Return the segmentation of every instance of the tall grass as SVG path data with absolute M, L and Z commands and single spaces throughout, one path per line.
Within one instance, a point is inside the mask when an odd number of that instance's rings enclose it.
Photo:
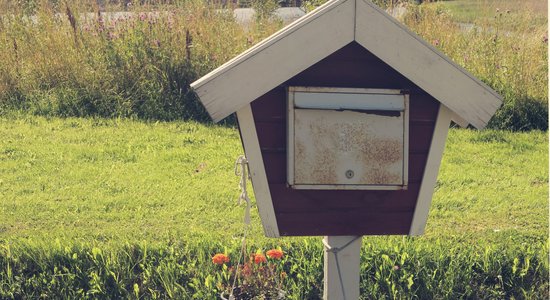
M 189 119 L 208 121 L 208 116 L 189 87 L 189 83 L 238 54 L 282 27 L 282 23 L 269 17 L 269 12 L 276 8 L 275 1 L 238 1 L 261 11 L 257 19 L 246 27 L 236 23 L 231 14 L 232 4 L 225 7 L 208 4 L 203 0 L 154 1 L 127 6 L 115 1 L 99 7 L 93 0 L 80 3 L 51 1 L 28 1 L 22 6 L 16 1 L 0 0 L 0 114 L 14 109 L 33 114 L 56 116 L 82 116 L 133 117 L 162 120 Z M 472 29 L 466 29 L 458 23 L 463 17 L 455 17 L 447 8 L 453 5 L 407 5 L 408 12 L 403 19 L 404 23 L 504 96 L 505 102 L 488 126 L 494 128 L 518 130 L 548 129 L 547 42 L 546 24 L 528 8 L 508 13 L 504 9 L 488 18 L 479 18 Z M 312 0 L 302 2 L 310 10 L 326 0 Z M 377 0 L 378 5 L 386 6 L 405 1 Z M 113 14 L 108 11 L 123 11 L 125 14 Z
M 548 126 L 548 44 L 547 25 L 533 22 L 541 14 L 526 9 L 521 11 L 498 10 L 474 23 L 465 24 L 454 21 L 453 14 L 444 5 L 436 4 L 434 5 L 409 5 L 403 22 L 426 40 L 441 50 L 454 61 L 472 73 L 494 89 L 504 98 L 504 104 L 489 123 L 489 128 L 519 130 L 529 130 L 536 129 L 547 130 Z
M 74 5 L 65 2 L 55 5 L 45 1 L 32 10 L 32 15 L 27 14 L 27 10 L 13 8 L 2 15 L 0 26 L 0 109 L 17 109 L 40 115 L 78 116 L 135 117 L 146 119 L 193 119 L 206 122 L 208 117 L 189 87 L 189 83 L 254 44 L 280 27 L 278 22 L 267 19 L 254 23 L 247 29 L 234 21 L 231 10 L 224 10 L 197 0 L 174 2 L 168 6 L 134 5 L 130 7 L 112 7 L 113 10 L 130 10 L 121 14 L 106 12 L 100 6 Z

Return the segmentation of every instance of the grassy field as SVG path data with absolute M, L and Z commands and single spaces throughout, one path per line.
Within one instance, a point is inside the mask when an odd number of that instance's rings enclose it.
M 546 26 L 548 13 L 548 4 L 546 0 L 454 0 L 450 1 L 443 1 L 439 2 L 451 11 L 455 20 L 466 23 L 485 23 L 489 22 L 503 14 L 508 15 L 512 18 L 520 17 L 527 12 L 531 17 L 531 24 L 534 26 Z M 513 29 L 512 25 L 509 29 Z
M 127 240 L 163 241 L 184 236 L 223 238 L 230 232 L 239 234 L 242 210 L 234 206 L 238 193 L 238 178 L 233 173 L 235 159 L 243 151 L 236 129 L 188 122 L 148 123 L 127 120 L 87 119 L 52 119 L 24 117 L 12 119 L 2 118 L 0 125 L 0 170 L 0 196 L 3 200 L 0 207 L 0 237 L 5 238 L 60 239 Z M 548 145 L 547 134 L 539 132 L 520 134 L 497 131 L 455 131 L 450 134 L 426 237 L 459 234 L 476 239 L 480 236 L 492 239 L 517 232 L 541 240 L 547 235 Z
M 147 13 L 158 8 L 147 3 L 130 8 L 136 16 L 117 20 L 90 18 L 89 23 L 70 20 L 81 11 L 100 11 L 95 1 L 91 5 L 29 0 L 24 7 L 12 1 L 0 0 L 0 217 L 0 299 L 215 299 L 228 288 L 238 257 L 243 228 L 243 209 L 237 205 L 238 179 L 234 174 L 234 160 L 243 151 L 236 128 L 188 121 L 163 122 L 154 120 L 194 119 L 204 121 L 207 117 L 188 88 L 188 83 L 275 31 L 282 24 L 262 17 L 245 30 L 227 14 L 216 13 L 202 0 L 173 1 L 173 13 L 159 19 Z M 549 299 L 548 180 L 548 132 L 531 129 L 548 129 L 548 56 L 546 2 L 509 0 L 477 1 L 460 0 L 410 7 L 402 22 L 503 95 L 505 102 L 490 126 L 530 132 L 450 130 L 424 237 L 365 237 L 361 254 L 361 299 Z M 277 282 L 290 299 L 319 299 L 322 294 L 322 246 L 320 238 L 265 239 L 255 205 L 246 250 L 250 254 L 280 247 L 286 253 L 281 261 L 268 263 L 287 275 Z M 225 253 L 231 261 L 222 267 L 211 263 L 214 253 Z M 38 23 L 24 21 L 29 12 L 36 14 Z M 465 30 L 460 23 L 474 23 L 474 30 Z M 126 8 L 115 5 L 108 9 L 119 10 Z M 5 19 L 6 11 L 17 17 Z
M 145 122 L 122 119 L 66 119 L 17 116 L 0 119 L 0 225 L 0 295 L 7 298 L 17 285 L 9 284 L 8 266 L 14 283 L 16 269 L 20 277 L 32 282 L 43 278 L 29 276 L 25 271 L 39 269 L 47 282 L 62 272 L 80 274 L 72 267 L 77 266 L 86 272 L 81 294 L 68 294 L 69 289 L 75 289 L 73 281 L 57 283 L 68 290 L 57 290 L 55 285 L 34 284 L 46 293 L 93 297 L 99 295 L 131 297 L 136 274 L 128 265 L 140 264 L 142 251 L 149 252 L 143 268 L 152 272 L 149 284 L 139 285 L 144 298 L 167 297 L 167 289 L 184 298 L 211 298 L 217 289 L 215 283 L 223 281 L 208 258 L 215 252 L 225 252 L 235 257 L 242 232 L 243 207 L 237 207 L 238 179 L 233 173 L 234 160 L 242 151 L 237 130 L 231 128 L 187 122 Z M 412 295 L 451 299 L 461 296 L 545 297 L 548 287 L 548 136 L 544 132 L 516 133 L 500 131 L 451 130 L 444 157 L 425 236 L 416 238 L 386 237 L 369 237 L 364 241 L 362 290 L 365 295 L 408 297 Z M 322 263 L 321 244 L 318 238 L 289 238 L 274 240 L 264 238 L 258 216 L 254 209 L 249 251 L 280 246 L 289 254 L 284 264 L 289 276 L 285 286 L 292 299 L 316 298 L 320 294 Z M 97 272 L 96 282 L 100 287 L 110 280 L 88 264 L 101 266 L 118 274 L 121 288 L 96 291 L 92 287 L 93 272 Z M 157 270 L 158 263 L 169 263 L 170 269 Z M 472 290 L 463 290 L 464 280 L 472 282 Z M 396 264 L 409 274 L 390 271 Z M 414 274 L 413 286 L 409 286 L 408 278 Z M 158 281 L 168 274 L 172 276 L 168 281 Z M 97 251 L 104 253 L 99 262 Z M 20 289 L 34 290 L 23 284 Z M 499 278 L 507 283 L 493 282 Z M 200 272 L 185 269 L 199 268 Z

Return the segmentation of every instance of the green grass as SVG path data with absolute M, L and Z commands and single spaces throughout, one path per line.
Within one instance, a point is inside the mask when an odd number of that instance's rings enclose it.
M 242 151 L 238 133 L 234 128 L 188 122 L 142 122 L 123 119 L 49 119 L 38 117 L 1 118 L 0 125 L 0 196 L 3 200 L 0 207 L 0 238 L 26 237 L 33 239 L 67 238 L 111 240 L 140 239 L 161 241 L 186 236 L 222 238 L 229 232 L 239 234 L 242 208 L 236 207 L 239 178 L 234 175 L 234 160 Z M 537 131 L 523 134 L 500 131 L 451 130 L 437 186 L 427 237 L 459 234 L 476 238 L 498 237 L 516 233 L 544 240 L 548 207 L 548 135 Z M 254 227 L 260 227 L 256 217 Z
M 170 31 L 166 20 L 156 22 L 149 20 L 108 24 L 108 30 L 100 32 L 101 24 L 95 22 L 90 29 L 78 23 L 76 33 L 68 20 L 53 20 L 52 12 L 66 13 L 66 5 L 52 7 L 32 1 L 41 21 L 40 26 L 14 22 L 0 23 L 0 299 L 122 299 L 214 299 L 226 288 L 228 271 L 210 263 L 211 256 L 219 251 L 228 254 L 234 267 L 242 233 L 243 206 L 237 207 L 238 179 L 233 173 L 233 165 L 242 148 L 235 128 L 189 122 L 149 122 L 120 118 L 58 118 L 54 116 L 130 116 L 145 119 L 206 119 L 186 84 L 273 32 L 281 24 L 263 19 L 244 30 L 224 14 L 214 15 L 200 0 L 175 2 L 174 29 Z M 360 289 L 364 298 L 389 299 L 495 299 L 548 299 L 548 134 L 536 130 L 529 132 L 451 130 L 444 156 L 424 237 L 368 237 L 363 240 Z M 490 126 L 522 130 L 547 127 L 548 70 L 545 20 L 523 10 L 541 4 L 533 0 L 507 8 L 503 5 L 495 19 L 494 8 L 477 7 L 478 16 L 459 4 L 473 1 L 450 1 L 442 4 L 412 7 L 405 23 L 456 61 L 504 95 L 506 102 Z M 255 205 L 247 250 L 251 253 L 280 245 L 286 253 L 282 265 L 289 278 L 283 283 L 289 299 L 319 299 L 322 283 L 322 246 L 319 238 L 265 239 Z M 465 33 L 455 22 L 473 20 L 484 30 Z M 27 12 L 0 0 L 0 6 L 20 17 Z M 193 39 L 190 58 L 185 51 L 187 30 Z M 150 10 L 152 6 L 135 6 L 136 13 Z M 97 10 L 97 6 L 73 8 Z M 13 114 L 14 108 L 26 112 Z
M 0 228 L 0 237 L 24 237 L 46 239 L 57 237 L 62 239 L 82 238 L 98 240 L 124 239 L 165 240 L 185 235 L 222 237 L 226 232 L 238 232 L 240 210 L 235 208 L 233 199 L 238 193 L 238 178 L 232 175 L 234 161 L 241 148 L 237 131 L 217 126 L 207 126 L 196 123 L 144 123 L 127 120 L 85 119 L 47 119 L 30 117 L 21 119 L 2 119 L 1 126 L 0 159 L 2 167 L 0 178 L 0 217 L 3 221 Z
M 227 283 L 221 270 L 209 261 L 215 252 L 225 252 L 236 262 L 242 228 L 243 207 L 236 206 L 239 179 L 233 173 L 234 159 L 243 151 L 235 128 L 184 122 L 146 122 L 123 119 L 68 119 L 15 116 L 0 118 L 0 231 L 0 298 L 66 297 L 71 298 L 147 298 L 214 299 Z M 378 298 L 517 298 L 543 299 L 548 297 L 548 134 L 542 132 L 516 133 L 501 131 L 477 131 L 452 129 L 449 135 L 425 235 L 421 237 L 366 237 L 363 244 L 361 286 L 362 294 Z M 281 246 L 287 255 L 282 264 L 289 277 L 284 283 L 290 299 L 318 299 L 322 285 L 322 246 L 319 238 L 266 239 L 263 234 L 255 205 L 248 245 L 249 252 Z
M 513 18 L 525 13 L 529 13 L 532 18 L 530 21 L 533 26 L 546 26 L 548 11 L 547 1 L 543 0 L 451 0 L 449 1 L 441 1 L 439 2 L 451 11 L 454 19 L 460 22 L 469 23 L 485 23 L 503 14 L 508 15 Z M 515 26 L 510 26 L 509 29 L 513 30 Z

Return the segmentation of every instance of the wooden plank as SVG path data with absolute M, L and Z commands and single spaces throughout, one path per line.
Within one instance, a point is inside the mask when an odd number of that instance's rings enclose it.
M 323 242 L 325 244 L 324 255 L 324 281 L 323 300 L 355 299 L 359 299 L 360 293 L 359 282 L 360 284 L 360 252 L 363 239 L 359 236 L 325 236 Z M 337 252 L 331 251 L 338 249 Z
M 307 190 L 294 190 L 283 184 L 270 184 L 270 190 L 274 201 L 273 205 L 277 214 L 284 213 L 300 213 L 357 211 L 374 213 L 413 212 L 420 187 L 419 182 L 409 185 L 408 190 L 398 191 L 329 191 Z
M 259 133 L 258 137 L 262 149 L 285 148 L 287 140 L 286 142 L 287 137 L 286 132 L 286 125 L 282 122 L 265 122 L 257 121 L 256 126 Z
M 251 105 L 254 116 L 256 122 L 280 122 L 285 125 L 284 120 L 286 120 L 286 93 L 284 87 L 278 86 L 260 97 L 252 102 Z
M 412 217 L 412 212 L 389 213 L 385 214 L 375 213 L 353 212 L 323 212 L 321 213 L 285 213 L 277 214 L 279 227 L 281 236 L 302 236 L 307 235 L 314 236 L 337 235 L 355 235 L 359 234 L 366 235 L 405 235 L 409 232 L 409 228 Z
M 439 107 L 439 103 L 436 99 L 425 93 L 420 94 L 410 94 L 410 122 L 435 122 L 438 113 Z
M 451 121 L 452 113 L 445 105 L 441 104 L 433 135 L 433 136 L 420 190 L 413 219 L 411 225 L 409 235 L 419 235 L 423 234 L 427 220 L 429 211 L 442 157 L 448 132 L 449 126 Z
M 465 128 L 469 125 L 468 121 L 467 121 L 463 118 L 458 115 L 459 114 L 453 113 L 453 115 L 451 117 L 452 121 L 456 123 L 458 125 L 463 128 Z
M 215 122 L 219 121 L 285 81 L 349 43 L 353 40 L 354 31 L 353 29 L 355 0 L 340 0 L 330 2 L 286 27 L 247 51 L 191 84 L 208 112 Z
M 265 235 L 269 237 L 279 237 L 279 232 L 268 183 L 263 161 L 262 154 L 260 150 L 255 124 L 250 105 L 247 105 L 237 112 L 239 127 L 250 172 L 256 201 L 263 226 Z
M 301 85 L 308 86 L 345 87 L 354 88 L 359 87 L 385 89 L 394 89 L 398 87 L 409 89 L 418 89 L 413 83 L 397 72 L 383 64 L 362 62 L 342 61 L 331 61 L 321 62 L 301 73 L 296 77 L 289 80 L 285 83 L 291 86 L 296 86 Z M 330 69 L 330 72 L 325 71 Z
M 370 1 L 362 0 L 357 0 L 355 40 L 375 55 L 434 97 L 443 103 L 454 112 L 477 128 L 483 128 L 502 103 L 501 97 L 491 89 L 462 68 L 451 61 L 436 49 L 428 44 Z
M 409 135 L 410 139 L 409 144 L 409 153 L 427 153 L 429 149 L 433 131 L 434 125 L 429 123 L 424 123 L 418 124 L 414 123 L 409 128 Z

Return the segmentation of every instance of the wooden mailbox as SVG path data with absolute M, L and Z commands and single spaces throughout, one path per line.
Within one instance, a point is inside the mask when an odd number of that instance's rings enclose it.
M 311 235 L 322 236 L 357 235 L 418 235 L 423 233 L 449 126 L 452 121 L 462 126 L 484 127 L 501 103 L 500 96 L 368 0 L 332 0 L 296 21 L 195 82 L 191 85 L 215 122 L 236 112 L 259 211 L 266 235 L 271 237 Z

